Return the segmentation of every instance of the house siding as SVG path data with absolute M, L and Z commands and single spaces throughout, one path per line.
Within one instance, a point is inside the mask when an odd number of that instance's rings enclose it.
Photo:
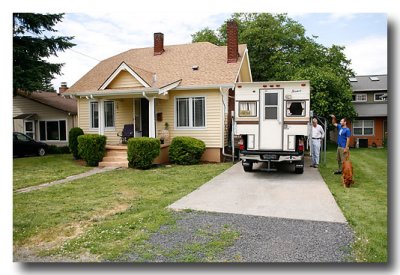
M 165 122 L 168 122 L 169 128 L 170 139 L 177 136 L 190 136 L 201 140 L 205 142 L 207 148 L 222 148 L 222 107 L 223 109 L 221 95 L 218 90 L 195 90 L 193 91 L 169 91 L 169 100 L 157 100 L 156 111 L 158 113 L 162 113 L 162 120 L 157 122 L 156 128 L 157 138 L 160 134 L 160 130 L 164 129 Z M 206 99 L 206 112 L 205 116 L 206 121 L 206 125 L 204 129 L 179 129 L 176 127 L 175 116 L 175 97 L 192 97 L 195 96 L 204 96 Z
M 120 138 L 117 134 L 122 132 L 124 124 L 132 124 L 133 122 L 134 107 L 132 98 L 116 99 L 110 97 L 108 98 L 102 98 L 102 100 L 110 100 L 114 101 L 115 113 L 115 125 L 114 129 L 105 129 L 104 134 L 107 138 L 107 144 L 120 144 Z M 78 124 L 81 129 L 86 133 L 91 134 L 99 134 L 99 129 L 90 129 L 90 102 L 97 100 L 78 99 L 78 108 L 79 112 L 78 119 Z
M 118 88 L 132 88 L 143 87 L 143 85 L 127 71 L 121 71 L 108 86 L 107 88 L 113 89 Z
M 13 98 L 13 117 L 23 114 L 32 113 L 38 114 L 35 120 L 35 140 L 40 141 L 39 130 L 39 121 L 62 120 L 66 120 L 67 132 L 67 141 L 44 141 L 50 145 L 64 146 L 68 145 L 68 133 L 71 128 L 77 126 L 77 120 L 76 116 L 67 115 L 69 114 L 64 111 L 48 106 L 27 98 L 18 95 Z M 13 131 L 24 132 L 24 119 L 13 119 Z

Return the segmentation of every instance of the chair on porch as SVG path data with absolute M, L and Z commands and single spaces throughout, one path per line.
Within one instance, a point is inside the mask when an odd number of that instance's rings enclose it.
M 120 138 L 121 136 L 121 143 L 126 144 L 129 138 L 135 137 L 134 136 L 134 125 L 132 124 L 125 124 L 121 135 L 118 132 L 117 134 Z

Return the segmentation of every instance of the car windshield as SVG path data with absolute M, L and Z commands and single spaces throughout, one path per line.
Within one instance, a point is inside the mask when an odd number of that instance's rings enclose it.
M 19 133 L 17 133 L 16 136 L 19 141 L 23 141 L 25 142 L 33 140 L 29 137 L 23 134 Z

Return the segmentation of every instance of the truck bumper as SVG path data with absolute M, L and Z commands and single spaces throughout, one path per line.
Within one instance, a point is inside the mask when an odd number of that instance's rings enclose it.
M 302 162 L 304 155 L 302 154 L 299 155 L 297 152 L 256 152 L 246 153 L 249 151 L 245 151 L 240 153 L 240 159 L 244 161 L 257 162 Z M 298 165 L 302 167 L 303 167 L 303 164 L 296 164 L 296 168 Z

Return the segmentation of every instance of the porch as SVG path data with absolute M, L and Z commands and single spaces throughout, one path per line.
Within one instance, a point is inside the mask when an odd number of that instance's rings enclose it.
M 102 161 L 97 165 L 100 167 L 122 167 L 127 168 L 128 166 L 127 154 L 128 148 L 126 144 L 120 144 L 116 145 L 106 145 L 106 154 Z M 169 144 L 161 144 L 160 153 L 158 157 L 152 162 L 155 164 L 169 163 Z

